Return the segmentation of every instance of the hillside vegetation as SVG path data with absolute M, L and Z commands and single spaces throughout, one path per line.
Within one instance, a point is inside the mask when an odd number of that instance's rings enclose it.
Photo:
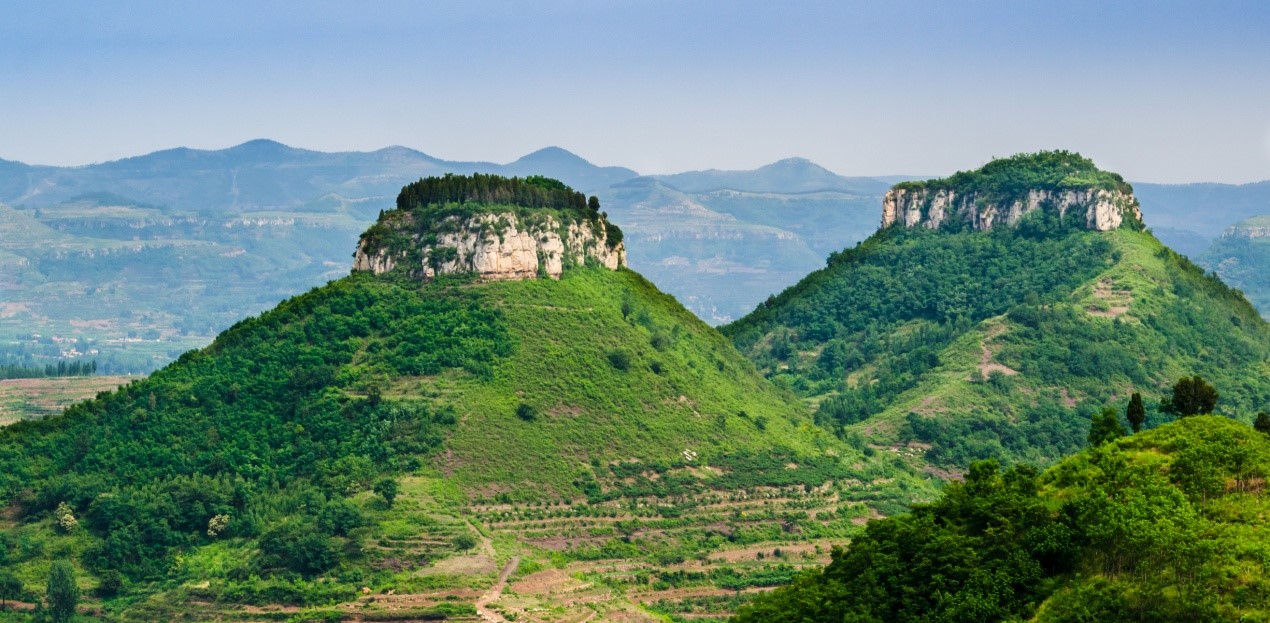
M 1270 216 L 1261 216 L 1243 221 L 1235 226 L 1225 235 L 1216 239 L 1198 261 L 1210 269 L 1228 283 L 1242 291 L 1264 316 L 1270 316 L 1270 234 Z
M 1143 392 L 1153 412 L 1167 386 L 1179 376 L 1197 372 L 1214 381 L 1222 395 L 1218 412 L 1247 420 L 1270 400 L 1270 329 L 1242 296 L 1147 234 L 1127 228 L 1099 234 L 1060 220 L 1052 210 L 1036 210 L 1013 228 L 955 232 L 889 227 L 858 246 L 831 256 L 828 266 L 760 306 L 747 317 L 722 329 L 769 377 L 803 396 L 816 410 L 817 420 L 848 439 L 856 435 L 913 455 L 917 462 L 957 469 L 983 457 L 1047 464 L 1081 447 L 1091 414 L 1110 404 L 1122 410 L 1131 392 Z
M 788 587 L 756 599 L 735 618 L 736 623 L 884 622 L 957 621 L 984 623 L 999 621 L 1071 622 L 1088 621 L 1262 621 L 1270 619 L 1265 533 L 1270 505 L 1262 488 L 1270 470 L 1270 439 L 1248 426 L 1220 417 L 1193 417 L 1089 450 L 1064 460 L 1040 475 L 1024 465 L 1002 470 L 994 459 L 972 464 L 964 483 L 950 484 L 940 501 L 915 508 L 911 514 L 874 522 L 822 571 L 807 573 Z
M 1007 202 L 1021 197 L 1034 190 L 1063 190 L 1083 188 L 1093 188 L 1130 193 L 1132 189 L 1119 174 L 1100 170 L 1091 160 L 1073 152 L 1058 150 L 1019 155 L 994 160 L 976 170 L 960 171 L 946 178 L 900 182 L 894 188 L 907 189 L 949 189 L 960 195 L 976 194 L 988 201 Z
M 728 341 L 632 271 L 576 266 L 559 279 L 485 282 L 464 274 L 428 281 L 355 273 L 232 326 L 205 349 L 192 351 L 153 375 L 42 420 L 17 423 L 0 431 L 0 497 L 9 509 L 0 542 L 0 563 L 24 586 L 20 601 L 39 597 L 53 561 L 71 560 L 84 593 L 113 618 L 154 621 L 181 613 L 213 620 L 241 617 L 262 605 L 311 610 L 314 617 L 372 620 L 389 615 L 428 619 L 473 615 L 501 570 L 529 582 L 508 612 L 555 607 L 564 621 L 601 610 L 679 612 L 728 613 L 741 599 L 711 601 L 720 595 L 781 584 L 857 532 L 868 517 L 893 514 L 915 499 L 930 499 L 936 486 L 891 455 L 843 442 L 817 426 L 796 399 L 767 382 Z M 588 574 L 595 587 L 581 604 L 532 588 L 560 574 Z

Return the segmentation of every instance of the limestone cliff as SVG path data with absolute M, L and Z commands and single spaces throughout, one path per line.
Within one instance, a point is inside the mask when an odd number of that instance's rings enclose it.
M 400 269 L 414 278 L 430 279 L 439 274 L 475 274 L 484 279 L 530 279 L 545 275 L 558 279 L 566 267 L 592 263 L 614 270 L 626 264 L 624 243 L 609 244 L 608 231 L 602 222 L 591 222 L 584 219 L 565 224 L 553 215 L 535 215 L 531 218 L 517 216 L 513 211 L 446 216 L 421 228 L 414 215 L 408 212 L 391 214 L 376 226 L 389 229 L 389 235 L 364 235 L 355 254 L 354 270 L 381 274 Z
M 1246 238 L 1251 239 L 1270 238 L 1270 215 L 1264 215 L 1248 219 L 1226 229 L 1222 236 L 1228 238 Z
M 882 226 L 887 227 L 899 221 L 907 227 L 923 226 L 936 229 L 950 218 L 959 217 L 967 220 L 975 229 L 988 229 L 997 224 L 1014 225 L 1026 214 L 1038 209 L 1052 209 L 1065 219 L 1071 211 L 1083 216 L 1086 229 L 1105 231 L 1119 228 L 1128 216 L 1139 222 L 1142 217 L 1139 203 L 1131 193 L 1093 188 L 1058 190 L 1031 190 L 1023 197 L 1006 202 L 986 200 L 977 193 L 960 194 L 951 189 L 937 188 L 893 188 L 884 196 Z
M 907 227 L 939 228 L 946 223 L 964 224 L 976 229 L 989 229 L 999 224 L 1014 226 L 1027 214 L 1042 210 L 1056 214 L 1063 223 L 1078 225 L 1090 230 L 1105 231 L 1116 229 L 1126 224 L 1140 225 L 1142 221 L 1141 209 L 1131 187 L 1120 175 L 1098 169 L 1092 161 L 1074 152 L 1060 151 L 1043 151 L 993 160 L 977 170 L 959 172 L 946 178 L 897 184 L 884 196 L 882 222 L 884 228 L 900 222 Z

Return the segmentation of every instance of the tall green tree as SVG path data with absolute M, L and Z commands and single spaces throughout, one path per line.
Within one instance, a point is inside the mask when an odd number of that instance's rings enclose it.
M 1261 433 L 1270 435 L 1270 413 L 1262 411 L 1257 414 L 1254 423 L 1254 428 Z
M 1219 398 L 1218 390 L 1199 375 L 1194 376 L 1181 378 L 1172 388 L 1172 395 L 1161 404 L 1161 411 L 1183 417 L 1212 413 Z
M 1146 418 L 1145 407 L 1140 393 L 1134 392 L 1131 396 L 1126 413 L 1126 418 L 1130 425 L 1134 433 L 1139 432 Z
M 80 594 L 76 580 L 75 572 L 71 564 L 64 560 L 58 560 L 52 564 L 47 586 L 46 593 L 50 618 L 53 623 L 65 623 L 71 621 L 74 617 Z
M 22 595 L 24 590 L 23 583 L 10 570 L 0 570 L 0 611 L 5 608 L 7 601 L 19 599 Z
M 375 483 L 373 487 L 373 491 L 382 497 L 388 509 L 392 507 L 399 490 L 398 482 L 392 478 L 384 478 Z
M 1096 447 L 1124 436 L 1128 433 L 1119 420 L 1115 408 L 1108 407 L 1092 417 L 1088 440 L 1091 447 Z

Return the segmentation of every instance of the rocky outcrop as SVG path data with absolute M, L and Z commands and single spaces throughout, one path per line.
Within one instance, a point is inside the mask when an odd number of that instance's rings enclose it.
M 1223 234 L 1223 237 L 1246 238 L 1253 239 L 1266 238 L 1270 238 L 1270 225 L 1248 225 L 1240 224 L 1227 228 Z
M 531 279 L 543 275 L 558 279 L 567 266 L 582 266 L 591 261 L 614 271 L 626 264 L 625 248 L 622 242 L 610 247 L 604 227 L 581 221 L 563 225 L 552 216 L 545 216 L 532 222 L 522 222 L 514 213 L 479 213 L 463 219 L 452 216 L 432 225 L 430 234 L 406 233 L 412 230 L 409 215 L 404 215 L 392 225 L 411 241 L 404 249 L 399 245 L 385 245 L 365 236 L 356 251 L 353 270 L 382 274 L 401 268 L 415 278 L 430 279 L 439 274 L 476 274 L 485 279 Z
M 1119 228 L 1128 217 L 1140 222 L 1142 217 L 1139 203 L 1131 193 L 1093 188 L 1061 190 L 1032 190 L 1024 197 L 1005 203 L 986 200 L 976 193 L 961 195 L 950 189 L 938 188 L 906 188 L 898 187 L 890 190 L 884 197 L 882 223 L 884 229 L 899 221 L 909 228 L 920 226 L 936 229 L 950 218 L 963 218 L 977 229 L 989 229 L 1001 222 L 1012 227 L 1026 214 L 1039 209 L 1051 209 L 1066 217 L 1069 210 L 1084 215 L 1086 227 L 1091 230 L 1106 231 Z

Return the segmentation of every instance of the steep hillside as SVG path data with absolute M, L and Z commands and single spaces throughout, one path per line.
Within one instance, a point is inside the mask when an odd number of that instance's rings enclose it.
M 1216 239 L 1205 253 L 1199 256 L 1198 261 L 1221 277 L 1224 281 L 1241 290 L 1260 311 L 1264 317 L 1270 317 L 1270 216 L 1257 216 L 1241 222 L 1231 227 L 1220 237 Z
M 1222 395 L 1218 412 L 1247 419 L 1270 399 L 1270 329 L 1243 297 L 1144 233 L 1134 218 L 1125 218 L 1121 228 L 1103 232 L 1090 216 L 1098 201 L 1068 206 L 1066 219 L 1061 202 L 1041 201 L 1030 211 L 1007 209 L 1038 191 L 1027 184 L 1016 184 L 992 202 L 951 203 L 935 229 L 925 217 L 897 222 L 856 247 L 832 256 L 829 265 L 722 330 L 771 378 L 806 397 L 822 423 L 914 457 L 917 462 L 954 470 L 987 456 L 1046 464 L 1082 446 L 1090 415 L 1108 404 L 1122 410 L 1131 392 L 1141 392 L 1154 408 L 1166 387 L 1182 375 L 1199 373 L 1217 384 Z M 998 172 L 1014 168 L 1061 182 L 1072 174 L 1062 166 L 1045 172 L 1047 154 L 989 165 Z M 1014 225 L 987 226 L 981 216 L 1000 209 L 999 214 L 1016 214 Z M 915 207 L 930 214 L 937 197 Z M 1081 159 L 1069 163 L 1077 168 L 1093 166 Z M 967 183 L 980 183 L 967 173 L 958 175 Z
M 835 550 L 832 563 L 821 572 L 804 575 L 790 587 L 759 598 L 734 619 L 739 623 L 998 621 L 1074 622 L 1081 621 L 1260 621 L 1270 616 L 1270 570 L 1266 562 L 1267 501 L 1261 484 L 1270 473 L 1270 440 L 1249 426 L 1218 417 L 1193 417 L 1092 449 L 1065 460 L 1038 476 L 1034 469 L 1017 467 L 1002 471 L 993 460 L 973 464 L 964 483 L 951 484 L 940 501 L 903 516 L 875 522 L 845 550 Z
M 0 494 L 7 504 L 0 562 L 37 596 L 52 558 L 70 558 L 100 607 L 122 620 L 245 618 L 258 606 L 286 607 L 319 620 L 431 619 L 491 612 L 491 601 L 510 618 L 546 608 L 562 620 L 653 620 L 642 604 L 666 613 L 701 607 L 693 599 L 785 583 L 798 569 L 824 561 L 831 544 L 853 536 L 867 517 L 898 512 L 912 500 L 928 499 L 935 486 L 892 456 L 827 436 L 792 398 L 765 381 L 728 341 L 638 275 L 588 259 L 566 262 L 562 270 L 481 276 L 457 263 L 447 270 L 362 270 L 240 323 L 152 376 L 45 419 L 0 429 Z M 621 233 L 559 181 L 485 177 L 429 179 L 408 187 L 361 246 L 367 257 L 402 249 L 421 263 L 444 247 L 476 249 L 498 242 L 498 233 L 483 229 L 484 216 L 511 214 L 521 223 L 578 220 L 604 234 L 586 243 L 608 248 Z M 555 590 L 584 572 L 590 583 L 564 591 Z M 516 595 L 500 601 L 502 574 Z M 766 553 L 784 548 L 793 553 L 765 560 Z

